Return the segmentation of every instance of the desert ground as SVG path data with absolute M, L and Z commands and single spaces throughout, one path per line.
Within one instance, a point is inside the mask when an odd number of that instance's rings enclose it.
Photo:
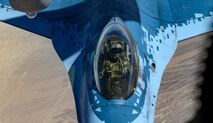
M 65 68 L 55 52 L 51 43 L 51 40 L 46 38 L 23 30 L 0 22 L 0 123 L 77 123 L 74 98 L 72 92 L 69 82 L 70 82 Z M 183 41 L 179 43 L 175 55 L 167 67 L 162 80 L 157 102 L 155 123 L 182 123 L 186 122 L 193 117 L 195 111 L 199 108 L 199 104 L 196 98 L 200 93 L 199 89 L 196 88 L 198 84 L 202 81 L 202 77 L 198 74 L 205 69 L 205 65 L 201 62 L 206 58 L 205 48 L 209 45 L 207 38 L 209 34 L 200 36 Z
M 17 28 L 6 24 L 0 23 L 0 123 L 63 123 L 72 123 L 76 122 L 75 104 L 71 88 L 69 82 L 70 82 L 65 68 L 59 58 L 56 54 L 51 43 L 51 40 Z

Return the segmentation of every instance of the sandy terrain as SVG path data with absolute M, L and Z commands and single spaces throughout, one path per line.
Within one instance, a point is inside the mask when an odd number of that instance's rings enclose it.
M 75 105 L 68 77 L 64 67 L 55 52 L 49 39 L 42 37 L 20 29 L 1 23 L 0 24 L 0 123 L 76 123 Z M 204 67 L 201 62 L 205 55 L 203 48 L 207 46 L 206 36 L 201 36 L 179 43 L 179 44 L 175 55 L 168 66 L 164 74 L 158 98 L 157 109 L 155 121 L 157 123 L 183 123 L 190 119 L 193 115 L 198 106 L 198 104 L 195 98 L 199 93 L 198 89 L 196 89 L 196 85 L 201 81 L 201 77 L 197 76 L 199 71 L 201 71 Z
M 209 36 L 213 34 L 213 33 L 209 33 L 204 35 L 199 36 L 183 41 L 179 43 L 175 54 L 167 67 L 162 80 L 160 89 L 158 97 L 157 107 L 156 112 L 155 123 L 185 123 L 189 121 L 194 116 L 196 111 L 198 110 L 200 105 L 197 99 L 201 92 L 198 86 L 202 81 L 201 73 L 205 68 L 204 61 L 207 56 L 206 48 L 210 46 L 210 41 Z
M 63 65 L 60 61 L 53 48 L 50 40 L 45 38 L 20 29 L 1 23 L 0 24 L 0 123 L 53 123 L 51 122 L 59 123 L 63 122 L 64 123 L 72 122 L 72 123 L 76 122 L 75 105 L 69 82 L 69 78 Z

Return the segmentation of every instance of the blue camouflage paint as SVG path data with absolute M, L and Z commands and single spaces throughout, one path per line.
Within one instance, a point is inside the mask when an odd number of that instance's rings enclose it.
M 118 122 L 127 123 L 131 122 L 136 123 L 142 122 L 147 123 L 153 123 L 155 112 L 157 96 L 163 72 L 174 53 L 178 42 L 191 37 L 208 32 L 213 30 L 210 25 L 213 19 L 213 4 L 212 0 L 157 0 L 71 0 L 64 1 L 58 0 L 53 1 L 48 8 L 38 13 L 37 17 L 33 19 L 28 19 L 25 14 L 15 11 L 9 6 L 9 2 L 6 0 L 0 0 L 0 20 L 5 22 L 46 37 L 51 38 L 54 47 L 58 55 L 63 62 L 69 74 L 75 98 L 78 121 L 81 123 L 113 123 Z M 94 52 L 100 35 L 104 27 L 112 17 L 120 17 L 124 22 L 134 38 L 139 55 L 139 71 L 137 88 L 131 97 L 126 100 L 107 100 L 98 92 L 95 84 L 93 66 Z M 152 68 L 152 64 L 155 64 L 155 68 Z

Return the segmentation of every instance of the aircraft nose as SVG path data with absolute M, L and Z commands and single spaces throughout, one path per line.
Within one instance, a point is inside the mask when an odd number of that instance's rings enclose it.
M 108 123 L 133 123 L 138 120 L 141 121 L 143 121 L 142 117 L 141 112 L 139 109 L 135 109 L 135 108 L 123 105 L 114 105 L 110 106 L 105 106 L 96 108 L 90 115 L 89 118 L 89 123 L 94 123 L 95 120 L 95 123 L 103 123 L 101 122 Z

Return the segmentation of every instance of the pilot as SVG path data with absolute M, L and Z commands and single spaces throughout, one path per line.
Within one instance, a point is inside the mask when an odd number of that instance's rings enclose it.
M 121 88 L 125 87 L 125 85 L 129 83 L 127 83 L 129 76 L 129 71 L 131 66 L 129 62 L 130 62 L 128 56 L 129 52 L 127 52 L 124 42 L 122 42 L 119 40 L 115 38 L 109 40 L 108 41 L 104 46 L 104 53 L 105 53 L 102 58 L 103 58 L 103 62 L 101 66 L 101 77 L 105 84 L 105 93 L 106 97 L 115 99 L 123 97 L 122 96 L 122 91 L 126 91 L 126 90 Z

